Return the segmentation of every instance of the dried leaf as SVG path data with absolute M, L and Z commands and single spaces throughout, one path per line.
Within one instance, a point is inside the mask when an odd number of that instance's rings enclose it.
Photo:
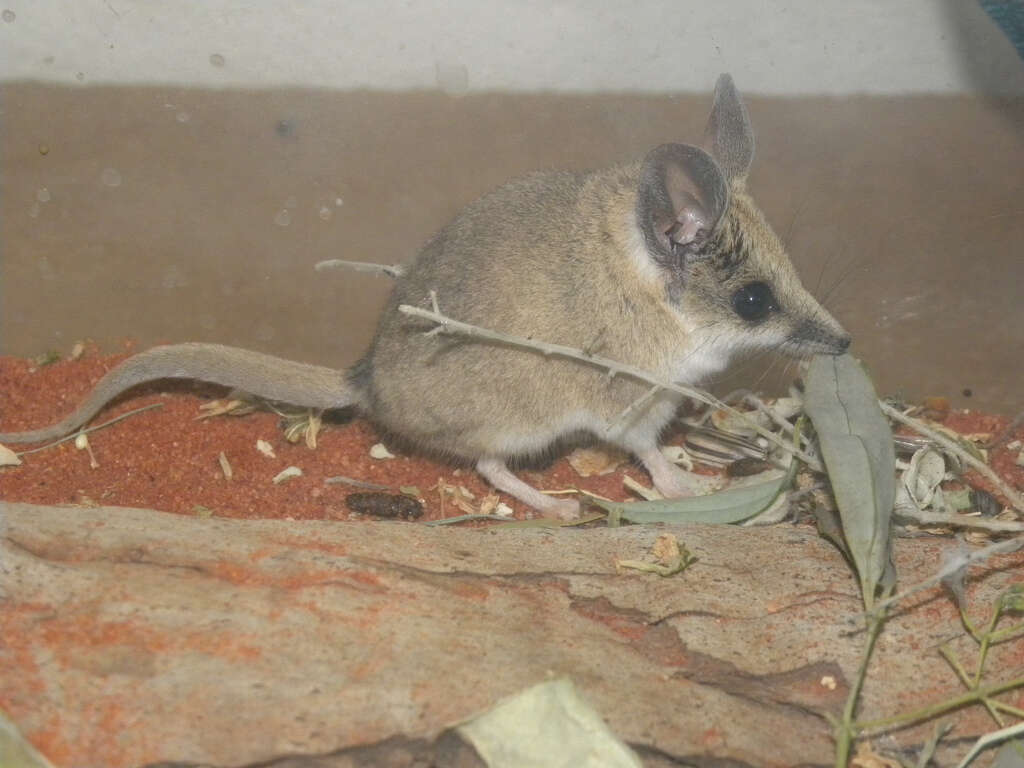
M 383 443 L 376 443 L 370 449 L 369 454 L 372 458 L 380 460 L 392 459 L 396 457 L 386 448 Z
M 688 550 L 685 546 L 681 546 L 674 534 L 666 533 L 660 535 L 652 546 L 651 553 L 655 557 L 656 563 L 631 560 L 616 560 L 617 569 L 628 568 L 648 572 L 652 572 L 664 577 L 673 575 L 685 570 L 697 560 Z
M 664 564 L 679 558 L 681 552 L 679 543 L 675 535 L 669 533 L 665 533 L 658 536 L 652 548 L 652 553 L 658 561 Z
M 752 440 L 758 436 L 758 433 L 751 421 L 766 429 L 772 426 L 767 416 L 760 411 L 737 412 L 720 409 L 712 411 L 710 420 L 713 426 L 720 431 Z
M 580 477 L 586 477 L 606 475 L 613 472 L 629 458 L 623 452 L 612 449 L 581 447 L 572 451 L 567 458 L 570 465 Z
M 901 763 L 897 760 L 885 757 L 875 752 L 871 744 L 867 741 L 863 741 L 858 744 L 856 753 L 851 759 L 850 764 L 851 768 L 902 768 Z
M 878 404 L 877 395 L 869 378 L 856 360 L 848 355 L 836 356 L 816 356 L 810 363 L 806 377 L 805 409 L 814 424 L 822 454 L 840 513 L 844 535 L 861 583 L 862 595 L 866 606 L 870 611 L 878 586 L 888 590 L 895 584 L 895 571 L 891 561 L 891 518 L 895 497 L 895 451 L 890 427 Z
M 511 768 L 515 766 L 575 766 L 579 768 L 641 768 L 642 764 L 633 752 L 612 733 L 602 718 L 579 694 L 569 680 L 563 678 L 541 683 L 500 702 L 483 714 L 458 726 L 457 732 L 471 743 L 488 768 Z
M 5 466 L 17 466 L 22 464 L 22 461 L 15 452 L 0 443 L 0 467 Z
M 198 407 L 202 413 L 195 420 L 200 420 L 225 415 L 230 415 L 235 416 L 247 414 L 253 412 L 255 408 L 252 403 L 239 399 L 231 399 L 227 400 L 215 400 L 204 403 Z
M 910 460 L 908 469 L 904 472 L 896 495 L 895 506 L 901 509 L 908 506 L 920 510 L 933 506 L 939 511 L 945 511 L 945 503 L 940 485 L 946 474 L 945 462 L 941 453 L 929 445 L 916 451 Z
M 283 416 L 283 423 L 284 437 L 288 442 L 297 443 L 300 439 L 305 441 L 306 445 L 311 449 L 315 449 L 317 445 L 317 437 L 322 428 L 322 419 L 319 411 L 309 408 L 298 411 L 277 411 Z
M 496 494 L 488 494 L 481 502 L 477 513 L 484 515 L 493 514 L 500 503 L 500 497 Z

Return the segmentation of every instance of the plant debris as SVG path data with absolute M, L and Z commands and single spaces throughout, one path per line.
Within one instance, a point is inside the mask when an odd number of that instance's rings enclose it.
M 425 521 L 491 508 L 490 495 L 500 499 L 492 514 L 510 510 L 518 520 L 532 515 L 521 503 L 493 490 L 477 474 L 415 453 L 399 452 L 400 460 L 381 461 L 370 458 L 370 449 L 382 438 L 365 419 L 325 424 L 319 434 L 317 451 L 276 439 L 281 434 L 278 414 L 256 408 L 244 418 L 192 420 L 201 402 L 227 399 L 222 388 L 178 381 L 140 387 L 135 394 L 106 408 L 93 423 L 114 425 L 100 431 L 88 428 L 90 444 L 104 462 L 94 470 L 67 444 L 29 455 L 20 445 L 8 446 L 24 464 L 4 466 L 2 479 L 4 500 L 71 505 L 88 496 L 98 504 L 148 507 L 192 516 L 198 503 L 219 516 L 346 520 L 345 485 L 365 490 L 397 491 L 408 485 L 423 490 Z M 78 402 L 97 379 L 126 356 L 101 354 L 90 344 L 78 360 L 63 360 L 35 370 L 30 361 L 0 356 L 0 430 L 28 429 L 51 423 L 66 413 L 69 403 Z M 989 434 L 1000 436 L 988 449 L 988 464 L 1010 487 L 1024 487 L 1024 468 L 1016 463 L 1024 445 L 1024 421 L 1014 425 L 1006 418 L 952 408 L 939 423 L 956 434 Z M 968 521 L 1014 522 L 1019 519 L 997 487 L 972 468 L 963 469 L 940 447 L 952 479 L 940 483 L 949 514 Z M 612 502 L 625 502 L 637 496 L 624 484 L 626 476 L 648 488 L 651 479 L 629 462 L 610 473 L 581 477 L 564 456 L 547 465 L 516 472 L 534 487 L 576 489 Z M 834 504 L 822 475 L 801 466 L 788 510 L 799 522 Z M 711 411 L 689 410 L 683 424 L 666 435 L 665 456 L 719 484 L 725 480 L 723 470 L 703 464 L 688 464 L 689 458 L 680 448 L 690 424 L 709 421 Z M 763 421 L 790 445 L 795 398 L 762 401 L 748 394 L 737 407 L 751 414 L 767 411 Z M 968 491 L 980 489 L 992 495 L 1001 509 L 993 517 L 969 516 Z M 290 465 L 302 466 L 304 474 L 277 485 L 266 481 Z M 900 426 L 896 438 L 916 450 L 931 443 Z M 944 523 L 916 523 L 917 531 L 948 535 L 955 529 Z M 229 457 L 234 481 L 225 484 L 219 465 L 219 453 Z M 470 494 L 437 488 L 438 478 L 455 489 L 461 486 Z M 768 460 L 778 462 L 783 452 L 773 447 Z M 992 511 L 991 501 L 974 505 Z M 133 418 L 114 421 L 129 412 Z

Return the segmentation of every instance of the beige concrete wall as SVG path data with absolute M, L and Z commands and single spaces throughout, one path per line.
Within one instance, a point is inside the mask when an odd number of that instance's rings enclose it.
M 192 339 L 243 345 L 295 358 L 341 366 L 352 362 L 367 343 L 388 285 L 383 279 L 347 273 L 314 274 L 313 263 L 330 257 L 398 263 L 409 259 L 423 241 L 472 198 L 514 175 L 540 167 L 586 168 L 634 158 L 661 141 L 699 139 L 709 103 L 708 96 L 474 95 L 456 98 L 435 92 L 215 91 L 161 87 L 70 87 L 13 82 L 3 87 L 0 144 L 0 353 L 31 355 L 90 337 L 107 346 L 129 336 L 145 344 Z M 993 101 L 964 96 L 864 97 L 748 100 L 759 141 L 751 185 L 809 284 L 855 335 L 855 352 L 869 364 L 885 393 L 956 395 L 954 401 L 1013 413 L 1019 408 L 1024 356 L 1024 260 L 1024 101 Z M 765 361 L 742 367 L 724 386 L 760 381 Z

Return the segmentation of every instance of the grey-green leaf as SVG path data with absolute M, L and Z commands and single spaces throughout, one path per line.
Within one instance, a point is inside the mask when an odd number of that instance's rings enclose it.
M 788 472 L 779 478 L 701 496 L 641 502 L 612 502 L 590 496 L 592 503 L 631 522 L 641 524 L 694 522 L 720 524 L 736 523 L 754 516 L 770 506 L 789 483 L 791 478 Z
M 878 588 L 888 589 L 895 583 L 895 572 L 891 562 L 891 517 L 895 495 L 895 455 L 891 429 L 878 404 L 877 395 L 870 380 L 859 363 L 849 355 L 837 356 L 818 356 L 811 361 L 806 378 L 805 408 L 814 425 L 841 517 L 844 535 L 857 570 L 866 607 L 871 608 Z

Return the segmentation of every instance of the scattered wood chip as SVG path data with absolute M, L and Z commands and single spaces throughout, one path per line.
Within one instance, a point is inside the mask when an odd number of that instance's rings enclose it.
M 831 691 L 836 690 L 837 686 L 837 682 L 834 676 L 826 675 L 821 678 L 820 683 L 821 686 Z
M 279 484 L 291 478 L 302 476 L 303 473 L 301 469 L 295 466 L 290 466 L 277 474 L 271 481 L 275 484 Z
M 15 452 L 0 443 L 0 466 L 17 466 L 22 464 L 22 461 Z
M 276 458 L 276 455 L 273 446 L 268 442 L 259 438 L 256 443 L 256 448 L 263 456 L 270 458 Z
M 233 477 L 233 471 L 225 453 L 221 451 L 218 457 L 218 461 L 225 480 L 231 481 Z
M 85 344 L 81 341 L 77 341 L 73 346 L 70 355 L 70 359 L 74 361 L 80 359 L 84 353 L 85 349 Z
M 681 553 L 680 547 L 677 538 L 672 534 L 666 533 L 658 536 L 652 548 L 652 553 L 657 561 L 662 564 L 668 564 L 679 558 Z
M 612 473 L 622 464 L 628 460 L 628 456 L 620 451 L 595 447 L 579 447 L 572 451 L 567 458 L 570 465 L 580 477 L 602 476 Z
M 500 497 L 496 494 L 489 494 L 480 502 L 478 513 L 484 515 L 493 514 L 500 502 Z
M 438 490 L 442 514 L 447 503 L 452 503 L 465 514 L 478 514 L 477 506 L 473 503 L 475 495 L 463 486 L 456 486 L 439 477 L 437 483 L 430 490 Z
M 500 502 L 494 510 L 493 514 L 500 517 L 512 517 L 514 513 L 513 509 L 509 506 L 503 502 Z
M 375 443 L 370 449 L 369 454 L 374 459 L 383 460 L 392 459 L 396 457 L 391 453 L 383 443 Z

